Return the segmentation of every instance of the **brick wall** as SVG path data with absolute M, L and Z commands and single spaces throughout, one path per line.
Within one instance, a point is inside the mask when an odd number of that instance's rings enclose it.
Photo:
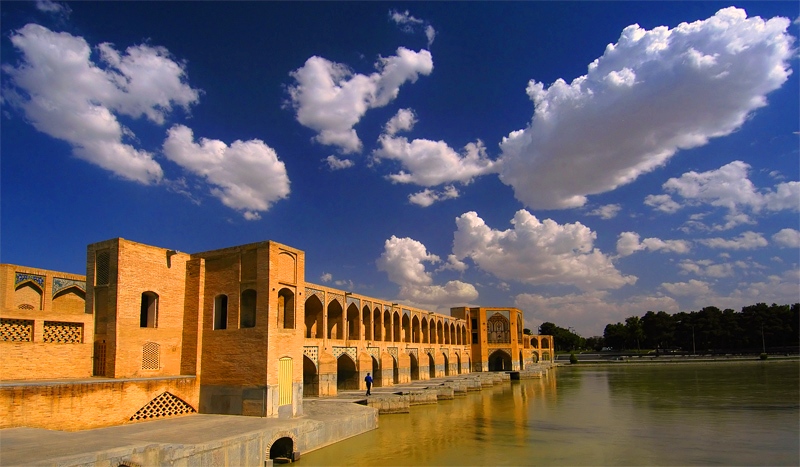
M 133 423 L 130 418 L 157 397 L 166 392 L 186 403 L 196 411 L 198 404 L 198 393 L 195 377 L 184 378 L 79 382 L 43 384 L 21 383 L 17 385 L 5 385 L 0 388 L 0 428 L 23 427 L 21 426 L 71 431 Z M 177 402 L 176 408 L 180 408 Z

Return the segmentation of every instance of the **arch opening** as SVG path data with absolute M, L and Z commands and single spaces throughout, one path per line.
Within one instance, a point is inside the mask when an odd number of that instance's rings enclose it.
M 504 351 L 500 350 L 495 350 L 489 357 L 488 361 L 489 371 L 510 371 L 512 368 L 512 359 L 510 355 Z
M 337 360 L 337 390 L 358 390 L 359 386 L 358 375 L 355 362 L 347 355 L 341 355 Z

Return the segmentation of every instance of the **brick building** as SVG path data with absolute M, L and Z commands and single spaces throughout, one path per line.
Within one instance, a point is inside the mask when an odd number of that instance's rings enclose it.
M 88 245 L 86 277 L 6 264 L 0 265 L 0 348 L 4 356 L 0 370 L 0 427 L 27 426 L 61 429 L 86 429 L 196 412 L 274 417 L 294 417 L 302 414 L 302 398 L 332 396 L 343 390 L 363 389 L 365 373 L 372 373 L 377 387 L 477 371 L 519 370 L 553 356 L 552 337 L 524 335 L 522 312 L 514 308 L 452 308 L 450 316 L 305 281 L 305 253 L 300 250 L 270 241 L 190 254 L 118 238 Z

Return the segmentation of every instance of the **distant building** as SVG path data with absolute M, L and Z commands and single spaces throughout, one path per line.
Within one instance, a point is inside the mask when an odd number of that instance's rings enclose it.
M 196 412 L 274 417 L 301 416 L 303 397 L 335 396 L 340 390 L 364 389 L 364 376 L 370 371 L 377 387 L 471 372 L 520 370 L 539 361 L 553 359 L 553 337 L 524 335 L 522 311 L 514 308 L 453 308 L 448 316 L 305 281 L 305 252 L 270 240 L 191 255 L 119 238 L 88 245 L 86 277 L 8 264 L 0 265 L 0 349 L 3 355 L 0 366 L 0 428 L 23 426 L 73 430 L 113 425 Z

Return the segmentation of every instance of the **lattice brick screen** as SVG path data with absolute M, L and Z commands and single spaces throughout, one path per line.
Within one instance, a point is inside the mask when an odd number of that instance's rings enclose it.
M 0 340 L 5 341 L 30 342 L 32 341 L 33 333 L 33 328 L 34 320 L 29 320 L 2 318 L 0 321 Z
M 142 370 L 156 370 L 160 369 L 160 347 L 158 343 L 148 342 L 144 344 L 142 351 Z
M 43 331 L 43 341 L 47 343 L 83 343 L 83 323 L 65 322 L 45 321 Z
M 168 392 L 164 392 L 139 410 L 128 420 L 135 421 L 155 419 L 188 414 L 197 412 L 196 410 L 184 401 Z

